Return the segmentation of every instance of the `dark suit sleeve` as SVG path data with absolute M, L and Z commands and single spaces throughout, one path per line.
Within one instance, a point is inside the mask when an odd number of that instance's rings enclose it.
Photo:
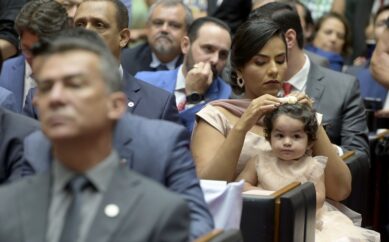
M 178 200 L 169 201 L 169 207 L 165 209 L 158 221 L 159 228 L 156 232 L 155 241 L 158 242 L 169 242 L 173 241 L 180 242 L 188 242 L 189 225 L 188 221 L 190 221 L 189 214 L 189 210 L 187 205 L 184 201 Z
M 170 94 L 168 98 L 164 109 L 162 115 L 161 119 L 174 122 L 178 124 L 182 124 L 181 120 L 180 120 L 177 108 L 174 94 Z
M 178 193 L 187 201 L 191 212 L 190 213 L 192 223 L 191 226 L 191 240 L 192 240 L 211 231 L 214 227 L 213 220 L 211 215 L 205 202 L 203 194 L 199 184 L 199 181 L 196 174 L 193 160 L 189 148 L 189 137 L 188 133 L 184 128 L 180 128 L 181 132 L 179 132 L 173 144 L 175 144 L 170 151 L 171 156 L 167 158 L 171 161 L 166 171 L 167 186 L 170 190 Z
M 368 156 L 369 152 L 368 137 L 368 131 L 365 111 L 360 93 L 359 86 L 359 82 L 354 78 L 352 85 L 349 89 L 346 95 L 345 100 L 345 106 L 343 112 L 342 120 L 341 137 L 341 146 L 343 150 L 355 150 L 359 151 Z

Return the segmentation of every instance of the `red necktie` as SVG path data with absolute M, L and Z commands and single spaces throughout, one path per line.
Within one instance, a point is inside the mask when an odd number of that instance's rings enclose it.
M 293 87 L 293 85 L 289 83 L 285 82 L 282 84 L 282 87 L 284 91 L 284 96 L 287 96 L 291 91 Z

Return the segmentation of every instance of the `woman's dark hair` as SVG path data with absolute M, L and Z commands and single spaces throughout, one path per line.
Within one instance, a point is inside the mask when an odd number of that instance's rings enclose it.
M 276 109 L 271 112 L 267 113 L 264 117 L 264 128 L 265 138 L 270 142 L 271 134 L 273 127 L 274 123 L 277 118 L 282 115 L 286 115 L 294 119 L 300 120 L 304 125 L 304 130 L 308 137 L 308 142 L 310 143 L 316 140 L 316 133 L 318 129 L 318 125 L 315 112 L 310 106 L 306 104 L 297 103 L 295 104 L 282 104 Z
M 343 44 L 341 55 L 344 57 L 348 57 L 351 53 L 351 32 L 347 19 L 342 15 L 338 13 L 334 12 L 329 12 L 320 17 L 315 26 L 314 36 L 315 35 L 321 27 L 325 20 L 326 20 L 330 18 L 334 18 L 340 21 L 344 25 L 345 29 L 345 39 L 344 46 Z M 316 36 L 312 37 L 315 38 L 315 37 Z
M 257 19 L 253 18 L 248 20 L 239 27 L 234 38 L 232 43 L 231 54 L 230 58 L 232 70 L 231 75 L 231 84 L 235 91 L 239 93 L 243 92 L 242 88 L 237 85 L 237 70 L 240 70 L 266 45 L 271 38 L 275 37 L 279 37 L 284 41 L 285 45 L 285 50 L 287 50 L 287 46 L 286 44 L 285 37 L 281 28 L 277 23 L 270 19 Z

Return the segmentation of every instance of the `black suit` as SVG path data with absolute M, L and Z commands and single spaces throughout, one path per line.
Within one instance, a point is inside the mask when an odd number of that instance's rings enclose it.
M 122 53 L 121 54 L 121 63 L 123 67 L 124 71 L 126 71 L 132 75 L 135 75 L 137 72 L 142 71 L 157 71 L 149 66 L 152 61 L 151 49 L 147 43 L 145 43 L 140 45 L 133 48 L 129 48 L 123 49 Z M 181 54 L 175 65 L 177 67 L 182 64 L 183 58 Z
M 0 107 L 0 184 L 6 181 L 13 180 L 22 176 L 21 166 L 22 162 L 23 152 L 23 140 L 25 136 L 26 136 L 39 127 L 39 123 L 34 120 L 15 113 L 7 110 Z

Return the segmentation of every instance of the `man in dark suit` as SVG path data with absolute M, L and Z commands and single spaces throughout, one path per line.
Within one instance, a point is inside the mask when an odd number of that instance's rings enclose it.
M 109 1 L 97 2 L 85 1 L 78 6 L 74 20 L 76 27 L 82 27 L 94 31 L 99 34 L 108 46 L 119 63 L 121 50 L 128 43 L 130 34 L 128 27 L 128 13 L 126 8 L 121 1 Z M 139 80 L 130 75 L 119 65 L 119 70 L 125 83 L 124 87 L 124 91 L 127 95 L 128 99 L 128 112 L 152 119 L 162 119 L 178 123 L 180 123 L 178 112 L 176 107 L 174 95 L 161 89 Z M 24 111 L 27 115 L 34 118 L 38 116 L 32 104 L 33 92 L 27 95 Z
M 0 184 L 6 182 L 13 181 L 23 176 L 23 142 L 24 138 L 39 127 L 38 123 L 34 120 L 15 113 L 7 110 L 0 106 Z
M 299 17 L 295 9 L 286 3 L 274 2 L 265 5 L 255 10 L 250 16 L 250 18 L 271 18 L 276 22 L 280 24 L 284 30 L 288 46 L 288 68 L 285 79 L 292 85 L 294 91 L 304 92 L 310 96 L 314 101 L 313 106 L 317 111 L 323 114 L 323 124 L 332 143 L 335 144 L 339 154 L 349 150 L 357 150 L 367 158 L 369 151 L 367 132 L 368 132 L 364 107 L 360 94 L 358 81 L 354 77 L 327 69 L 321 67 L 314 63 L 304 54 L 303 45 L 304 37 Z
M 133 75 L 140 71 L 172 70 L 182 64 L 182 55 L 180 46 L 181 40 L 186 34 L 188 28 L 193 20 L 191 10 L 182 1 L 176 0 L 157 0 L 150 8 L 146 27 L 147 31 L 147 43 L 135 47 L 130 49 L 124 49 L 121 58 L 121 64 L 123 65 L 123 69 Z
M 38 91 L 36 97 L 36 103 L 40 114 L 42 130 L 51 142 L 51 147 L 46 154 L 53 163 L 49 171 L 20 181 L 0 189 L 0 220 L 4 226 L 0 227 L 0 241 L 16 242 L 21 241 L 58 241 L 62 242 L 77 241 L 103 242 L 116 241 L 188 241 L 189 229 L 189 214 L 187 204 L 178 196 L 168 191 L 154 182 L 126 168 L 127 164 L 120 159 L 118 153 L 113 147 L 113 134 L 115 124 L 126 111 L 127 101 L 126 95 L 122 91 L 122 83 L 115 59 L 107 49 L 81 39 L 64 38 L 54 42 L 41 56 L 40 63 L 35 63 Z M 161 122 L 161 126 L 171 126 L 171 130 L 178 131 L 182 129 L 174 124 Z M 23 216 L 10 216 L 16 211 L 22 212 Z M 132 147 L 137 150 L 146 147 Z

